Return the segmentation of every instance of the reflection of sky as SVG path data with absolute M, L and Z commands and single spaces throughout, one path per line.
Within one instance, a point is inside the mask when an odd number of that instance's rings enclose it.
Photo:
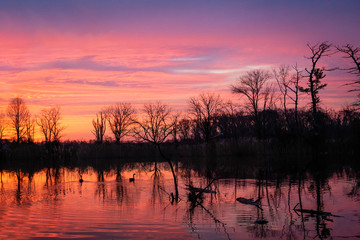
M 109 239 L 117 238 L 134 239 L 194 239 L 199 235 L 202 239 L 227 239 L 227 233 L 230 239 L 253 239 L 259 234 L 265 234 L 267 239 L 293 238 L 302 239 L 303 234 L 301 217 L 292 210 L 299 201 L 298 184 L 290 179 L 277 182 L 269 180 L 262 182 L 261 201 L 263 212 L 254 206 L 238 203 L 234 198 L 241 197 L 257 199 L 259 182 L 254 179 L 239 179 L 236 188 L 234 179 L 225 179 L 214 182 L 211 187 L 217 191 L 216 195 L 205 194 L 203 204 L 195 207 L 191 216 L 189 210 L 190 204 L 187 200 L 185 185 L 189 179 L 179 168 L 179 189 L 181 200 L 178 204 L 170 204 L 168 193 L 173 191 L 172 172 L 163 170 L 164 165 L 160 164 L 161 177 L 155 181 L 153 177 L 153 171 L 144 170 L 144 165 L 140 164 L 131 171 L 121 171 L 122 180 L 117 183 L 115 172 L 104 172 L 105 182 L 98 182 L 98 172 L 88 169 L 82 175 L 84 182 L 80 185 L 78 171 L 61 169 L 56 173 L 55 169 L 50 171 L 51 178 L 46 179 L 46 170 L 34 173 L 30 183 L 27 172 L 20 175 L 22 181 L 19 188 L 15 172 L 3 171 L 0 195 L 1 226 L 0 239 L 46 238 L 63 238 L 67 237 Z M 358 221 L 359 207 L 358 196 L 352 197 L 347 195 L 356 184 L 356 180 L 346 175 L 339 177 L 334 174 L 321 189 L 321 197 L 324 205 L 322 210 L 342 217 L 327 217 L 328 220 L 323 220 L 333 237 L 352 238 L 359 234 Z M 306 178 L 301 192 L 302 204 L 305 209 L 317 209 L 316 200 L 316 192 L 312 180 Z M 310 239 L 316 235 L 316 217 L 304 213 L 306 236 Z M 208 184 L 207 179 L 192 176 L 193 186 L 204 187 Z M 260 217 L 270 222 L 265 225 L 253 224 Z M 136 173 L 135 182 L 128 182 L 134 171 Z M 288 180 L 292 183 L 290 189 Z
M 229 86 L 243 73 L 254 68 L 269 68 L 283 64 L 298 64 L 301 69 L 309 65 L 304 56 L 309 53 L 305 43 L 328 41 L 338 44 L 350 43 L 356 45 L 360 42 L 360 35 L 356 28 L 360 19 L 358 12 L 360 5 L 357 1 L 259 1 L 156 1 L 8 1 L 0 2 L 0 50 L 0 109 L 4 110 L 10 98 L 19 95 L 25 98 L 35 114 L 43 107 L 58 105 L 62 106 L 64 118 L 67 122 L 66 138 L 91 138 L 91 117 L 105 105 L 117 102 L 128 101 L 140 106 L 144 102 L 159 100 L 166 102 L 175 108 L 185 110 L 188 98 L 204 91 L 218 91 L 225 98 L 234 98 L 229 92 Z M 323 103 L 327 106 L 337 108 L 352 101 L 353 96 L 346 92 L 347 87 L 338 87 L 349 77 L 337 72 L 330 72 L 328 76 L 328 87 L 323 93 Z M 329 66 L 346 65 L 346 61 L 339 55 L 335 55 L 330 59 L 323 59 L 322 64 Z M 70 119 L 82 119 L 74 122 Z

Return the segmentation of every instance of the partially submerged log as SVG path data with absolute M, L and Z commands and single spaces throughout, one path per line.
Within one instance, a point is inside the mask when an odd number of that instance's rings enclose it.
M 298 202 L 293 209 L 296 213 L 301 212 L 299 213 L 304 213 L 313 215 L 317 215 L 327 217 L 325 216 L 339 217 L 343 217 L 341 216 L 335 215 L 329 212 L 319 211 L 310 209 L 296 208 L 299 204 Z
M 185 189 L 189 190 L 188 199 L 189 201 L 194 203 L 195 202 L 199 200 L 201 203 L 203 199 L 203 193 L 215 193 L 216 195 L 216 191 L 207 189 L 215 180 L 218 180 L 215 178 L 204 188 L 198 188 L 194 187 L 191 185 L 185 185 L 188 187 Z
M 263 209 L 260 206 L 260 202 L 261 198 L 258 199 L 254 201 L 252 198 L 248 199 L 246 198 L 240 197 L 235 199 L 237 200 L 237 201 L 243 204 L 252 205 L 258 207 L 259 209 Z

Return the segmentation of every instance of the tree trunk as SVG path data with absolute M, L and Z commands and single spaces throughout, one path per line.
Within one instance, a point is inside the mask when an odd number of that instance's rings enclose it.
M 173 166 L 170 160 L 171 159 L 169 159 L 165 156 L 161 150 L 160 144 L 157 144 L 157 147 L 159 151 L 161 156 L 167 161 L 171 169 L 172 174 L 173 176 L 175 192 L 175 200 L 177 201 L 179 196 L 178 189 L 177 179 L 175 173 Z

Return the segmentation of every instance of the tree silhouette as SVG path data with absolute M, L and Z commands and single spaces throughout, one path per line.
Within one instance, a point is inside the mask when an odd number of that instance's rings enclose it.
M 255 125 L 259 135 L 260 135 L 260 128 L 259 109 L 259 105 L 262 100 L 265 108 L 266 107 L 266 103 L 268 99 L 269 95 L 269 88 L 265 85 L 270 78 L 270 74 L 267 71 L 259 70 L 248 71 L 245 75 L 239 77 L 239 80 L 237 84 L 231 86 L 233 93 L 243 95 L 247 98 L 248 104 L 246 107 L 250 111 L 253 116 L 255 123 Z
M 3 139 L 6 127 L 6 125 L 5 114 L 1 112 L 0 113 L 0 142 Z
M 92 132 L 95 136 L 96 140 L 98 143 L 102 143 L 103 142 L 103 138 L 106 131 L 106 115 L 104 112 L 100 111 L 100 112 L 96 114 L 96 119 L 93 119 L 92 122 L 93 128 Z
M 277 69 L 273 69 L 273 74 L 276 80 L 280 91 L 282 95 L 283 106 L 284 110 L 285 118 L 287 118 L 287 105 L 288 91 L 291 80 L 290 71 L 290 67 L 287 65 L 282 65 Z
M 351 59 L 351 60 L 355 66 L 344 69 L 348 71 L 348 73 L 356 75 L 358 78 L 350 85 L 355 85 L 355 88 L 349 91 L 360 91 L 360 48 L 348 44 L 342 47 L 336 47 L 338 51 L 344 54 L 345 54 L 345 58 L 347 58 Z M 356 97 L 358 98 L 354 105 L 355 106 L 359 108 L 360 108 L 360 94 Z
M 167 138 L 173 131 L 174 122 L 170 113 L 170 110 L 168 106 L 159 102 L 144 105 L 144 116 L 142 121 L 136 121 L 137 127 L 133 130 L 136 137 L 144 141 L 154 144 L 157 148 L 162 157 L 167 161 L 171 169 L 174 181 L 175 191 L 175 199 L 178 199 L 178 188 L 176 175 L 172 164 L 170 159 L 164 155 L 161 149 L 161 146 Z
M 64 129 L 64 127 L 60 125 L 61 115 L 60 107 L 58 106 L 56 107 L 52 107 L 48 109 L 42 109 L 39 117 L 38 118 L 37 124 L 38 124 L 44 137 L 46 143 L 54 142 L 59 141 L 61 137 L 61 133 Z
M 26 127 L 29 120 L 30 122 L 30 113 L 23 99 L 19 97 L 16 97 L 11 100 L 9 106 L 8 104 L 7 113 L 8 118 L 9 116 L 10 123 L 10 127 L 14 130 L 15 134 L 16 142 L 18 143 L 23 140 L 26 136 L 27 132 L 27 128 Z
M 223 100 L 221 99 L 220 95 L 213 93 L 201 93 L 198 97 L 194 97 L 190 98 L 190 113 L 194 116 L 194 120 L 197 128 L 200 132 L 206 142 L 208 142 L 211 138 L 215 136 L 217 128 L 216 121 L 216 117 L 221 114 L 224 106 Z
M 298 113 L 299 98 L 299 94 L 300 88 L 299 83 L 302 77 L 301 73 L 302 71 L 298 69 L 297 63 L 293 68 L 294 69 L 296 73 L 292 78 L 287 87 L 295 96 L 292 96 L 289 94 L 286 95 L 293 101 L 294 105 L 295 119 L 296 127 L 298 127 L 298 120 L 299 122 Z
M 307 93 L 311 95 L 311 108 L 313 117 L 316 123 L 318 109 L 318 105 L 320 101 L 320 98 L 318 94 L 321 89 L 325 88 L 328 84 L 322 84 L 321 81 L 326 75 L 324 73 L 325 68 L 321 68 L 317 67 L 319 59 L 325 56 L 330 56 L 329 52 L 331 45 L 326 42 L 322 42 L 321 44 L 317 44 L 313 45 L 307 44 L 307 45 L 311 52 L 310 56 L 306 58 L 311 60 L 311 65 L 310 69 L 305 69 L 308 74 L 308 79 L 307 88 L 300 88 L 301 91 Z
M 156 145 L 161 145 L 171 133 L 173 126 L 173 122 L 171 121 L 171 117 L 170 110 L 167 105 L 158 102 L 156 103 L 144 104 L 144 117 L 142 121 L 136 121 L 137 125 L 137 129 L 134 129 L 135 136 L 147 142 L 153 143 Z
M 177 125 L 179 134 L 180 141 L 185 141 L 191 138 L 192 121 L 190 119 L 186 118 L 182 118 L 182 119 L 178 121 Z
M 114 135 L 116 142 L 119 143 L 123 137 L 128 135 L 130 132 L 131 128 L 130 128 L 133 123 L 133 117 L 135 113 L 135 110 L 130 103 L 120 103 L 112 105 L 108 108 L 106 112 L 107 118 L 110 128 Z

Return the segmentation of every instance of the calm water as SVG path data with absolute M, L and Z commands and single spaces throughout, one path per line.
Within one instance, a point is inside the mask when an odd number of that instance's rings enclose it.
M 205 187 L 209 181 L 189 170 L 178 170 L 180 201 L 176 203 L 171 201 L 169 193 L 174 191 L 172 175 L 164 166 L 160 168 L 160 175 L 156 177 L 151 167 L 145 167 L 139 164 L 129 170 L 101 172 L 90 169 L 83 170 L 73 169 L 46 169 L 32 174 L 20 172 L 2 171 L 1 177 L 0 208 L 0 239 L 47 239 L 51 238 L 102 239 L 252 239 L 256 238 L 273 239 L 311 239 L 316 238 L 349 239 L 360 238 L 360 187 L 357 180 L 346 174 L 332 175 L 326 179 L 311 178 L 304 180 L 286 178 L 282 180 L 236 179 L 223 179 L 214 182 L 211 187 L 217 194 L 205 194 L 202 203 L 191 204 L 188 200 L 186 186 L 190 181 L 197 187 Z M 238 197 L 257 199 L 261 195 L 260 207 L 243 204 L 235 200 Z M 314 212 L 296 212 L 292 209 L 301 200 L 302 208 Z M 128 182 L 133 173 L 136 173 L 135 182 Z M 84 183 L 79 183 L 79 174 L 83 175 Z M 260 223 L 256 220 L 267 220 Z

